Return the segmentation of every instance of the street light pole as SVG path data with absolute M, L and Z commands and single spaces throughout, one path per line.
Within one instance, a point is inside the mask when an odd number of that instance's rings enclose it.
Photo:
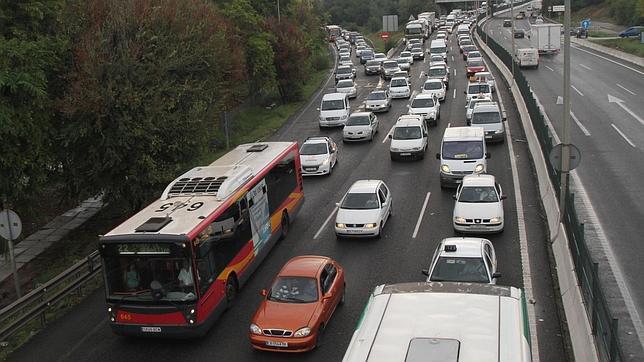
M 568 187 L 570 163 L 570 113 L 571 109 L 570 98 L 570 65 L 570 37 L 571 15 L 571 0 L 564 0 L 565 9 L 564 14 L 564 72 L 563 95 L 564 106 L 563 125 L 562 155 L 561 160 L 562 163 L 561 172 L 560 206 L 559 204 L 560 218 L 563 221 L 565 210 L 566 194 Z
M 515 31 L 515 27 L 514 6 L 514 0 L 510 0 L 511 6 L 511 25 L 512 23 L 511 32 L 512 45 L 511 62 L 512 77 L 514 80 L 515 68 L 515 53 L 516 55 L 515 46 L 515 39 L 514 35 Z

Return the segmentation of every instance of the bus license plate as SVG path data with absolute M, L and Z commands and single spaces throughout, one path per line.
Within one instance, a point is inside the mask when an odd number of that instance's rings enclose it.
M 402 153 L 399 155 L 404 156 L 409 156 L 412 154 L 410 153 Z
M 265 342 L 267 346 L 278 347 L 288 347 L 288 343 L 287 342 L 275 341 L 267 341 Z
M 161 331 L 161 327 L 148 327 L 145 326 L 141 327 L 141 329 L 142 332 L 155 333 L 160 333 Z

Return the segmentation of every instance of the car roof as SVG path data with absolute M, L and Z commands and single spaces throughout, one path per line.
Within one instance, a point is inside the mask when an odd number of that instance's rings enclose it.
M 438 83 L 438 82 L 442 83 L 444 82 L 440 79 L 436 78 L 430 78 L 426 80 L 425 83 L 430 83 L 428 82 L 434 83 Z
M 495 186 L 495 176 L 488 174 L 469 174 L 464 177 L 462 181 L 462 186 Z
M 346 98 L 348 96 L 344 93 L 328 93 L 324 95 L 322 100 L 341 100 Z
M 296 276 L 313 277 L 317 276 L 323 266 L 332 259 L 324 256 L 304 255 L 302 256 L 297 256 L 291 259 L 283 266 L 278 275 L 279 276 Z
M 490 102 L 482 102 L 476 103 L 474 107 L 473 112 L 488 112 L 492 111 L 499 112 L 500 110 L 498 105 L 494 102 L 488 101 Z
M 359 180 L 354 182 L 347 192 L 348 193 L 375 193 L 378 187 L 382 181 L 380 180 Z
M 352 112 L 350 115 L 350 117 L 359 116 L 368 116 L 373 112 Z
M 407 81 L 407 78 L 403 77 L 392 77 L 391 81 L 395 80 L 396 79 L 401 79 Z
M 309 137 L 303 142 L 305 143 L 316 144 L 321 143 L 325 143 L 330 141 L 330 138 L 326 136 L 312 136 L 314 137 Z
M 440 256 L 451 257 L 482 257 L 482 247 L 486 239 L 469 237 L 453 237 L 451 238 L 447 238 L 442 240 L 438 247 L 440 248 Z M 452 251 L 448 252 L 444 250 L 444 245 L 456 245 L 456 251 Z
M 397 66 L 397 62 L 394 60 L 385 60 L 387 61 L 383 61 L 383 65 L 386 64 L 396 64 Z
M 394 126 L 395 127 L 402 126 L 400 127 L 411 126 L 421 126 L 424 121 L 422 119 L 420 115 L 401 115 L 396 122 Z
M 339 65 L 337 69 L 351 69 L 351 66 L 349 65 Z
M 419 93 L 413 98 L 416 99 L 433 99 L 435 96 L 433 94 L 425 93 Z

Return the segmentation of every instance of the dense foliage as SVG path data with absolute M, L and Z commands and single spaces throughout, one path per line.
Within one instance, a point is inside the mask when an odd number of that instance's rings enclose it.
M 419 0 L 354 0 L 350 1 L 336 0 L 326 0 L 325 5 L 330 15 L 330 21 L 335 24 L 338 24 L 350 29 L 359 29 L 370 32 L 380 31 L 382 28 L 382 15 L 398 15 L 399 25 L 401 26 L 406 23 L 411 14 L 415 17 L 421 12 L 430 11 L 436 11 L 437 7 L 433 1 Z
M 311 55 L 326 49 L 321 28 L 323 21 L 318 1 L 282 0 L 278 22 L 274 1 L 254 0 L 14 0 L 0 2 L 0 125 L 0 196 L 12 203 L 24 201 L 42 191 L 45 185 L 60 184 L 72 199 L 101 194 L 109 200 L 126 200 L 135 208 L 213 148 L 221 112 L 238 106 L 247 100 L 278 98 L 285 102 L 297 100 L 312 68 Z
M 606 4 L 608 6 L 609 14 L 608 14 L 616 23 L 627 26 L 644 24 L 644 0 L 571 0 L 571 5 L 574 11 L 576 11 L 592 5 Z M 543 0 L 543 5 L 546 9 L 550 6 L 563 4 L 563 0 Z

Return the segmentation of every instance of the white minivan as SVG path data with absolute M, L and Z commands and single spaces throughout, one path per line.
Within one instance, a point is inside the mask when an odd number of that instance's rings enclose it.
M 441 39 L 436 39 L 431 41 L 429 53 L 430 53 L 430 56 L 436 54 L 438 54 L 442 56 L 445 61 L 447 61 L 447 53 L 448 51 L 447 46 L 445 41 Z
M 487 159 L 491 157 L 486 148 L 484 129 L 480 127 L 447 127 L 445 131 L 441 144 L 441 152 L 436 154 L 436 158 L 440 161 L 440 183 L 441 187 L 456 187 L 461 183 L 464 176 L 473 173 L 485 173 L 487 169 Z
M 534 48 L 521 48 L 516 50 L 515 58 L 521 68 L 527 67 L 531 67 L 538 68 L 539 62 L 539 57 L 538 50 Z
M 474 107 L 468 124 L 475 127 L 481 127 L 484 129 L 486 141 L 493 142 L 504 142 L 505 134 L 504 122 L 506 119 L 505 113 L 501 110 L 496 102 L 478 102 Z
M 390 156 L 392 160 L 406 158 L 423 159 L 428 145 L 428 135 L 426 123 L 421 115 L 401 115 L 387 137 L 391 138 L 390 149 Z
M 350 113 L 350 106 L 348 96 L 346 93 L 330 93 L 323 96 L 320 107 L 318 108 L 319 114 L 319 127 L 321 128 L 325 127 L 344 126 Z
M 531 339 L 529 331 L 526 298 L 522 290 L 514 287 L 488 284 L 449 282 L 413 282 L 381 285 L 375 287 L 366 305 L 343 358 L 344 362 L 434 361 L 485 362 L 531 362 Z

